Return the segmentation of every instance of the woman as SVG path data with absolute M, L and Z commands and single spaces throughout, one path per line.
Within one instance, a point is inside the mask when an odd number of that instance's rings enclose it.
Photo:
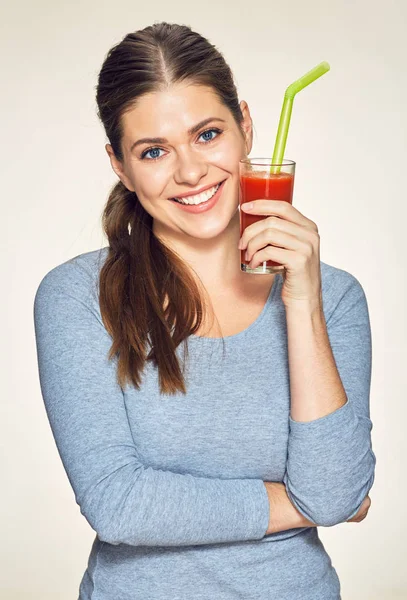
M 364 518 L 369 507 L 376 459 L 371 447 L 369 407 L 371 340 L 367 302 L 362 288 L 355 276 L 320 261 L 318 226 L 288 203 L 257 200 L 255 211 L 269 217 L 247 228 L 241 240 L 255 266 L 270 258 L 284 264 L 284 274 L 250 275 L 240 270 L 238 192 L 239 160 L 251 153 L 252 123 L 247 102 L 238 100 L 231 71 L 216 48 L 189 27 L 160 23 L 128 35 L 106 55 L 97 86 L 98 111 L 110 143 L 105 146 L 113 169 L 120 179 L 111 192 L 102 218 L 109 246 L 71 259 L 46 273 L 36 293 L 34 311 L 41 389 L 55 440 L 82 514 L 97 533 L 80 587 L 79 600 L 192 599 L 226 599 L 331 600 L 340 598 L 340 582 L 316 528 Z M 180 202 L 201 202 L 216 193 L 221 186 L 214 208 L 193 215 Z

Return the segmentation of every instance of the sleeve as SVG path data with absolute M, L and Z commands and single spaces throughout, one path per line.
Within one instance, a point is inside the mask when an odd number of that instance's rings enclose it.
M 329 527 L 346 521 L 357 513 L 374 482 L 376 458 L 372 449 L 371 436 L 372 425 L 369 404 L 372 363 L 372 341 L 367 301 L 363 288 L 355 277 L 345 271 L 340 271 L 346 275 L 336 284 L 334 308 L 326 322 L 328 334 L 337 368 L 347 396 L 346 404 L 326 416 L 307 422 L 298 422 L 289 417 L 288 455 L 285 474 L 283 479 L 289 497 L 298 510 L 307 518 L 318 525 Z
M 137 546 L 173 546 L 198 545 L 261 539 L 266 535 L 269 518 L 269 504 L 266 487 L 261 479 L 222 479 L 199 477 L 146 467 L 140 462 L 127 418 L 122 389 L 116 381 L 116 363 L 107 359 L 112 340 L 91 300 L 89 275 L 82 266 L 69 262 L 54 268 L 40 282 L 34 301 L 34 322 L 40 385 L 47 415 L 59 454 L 81 512 L 102 541 L 117 545 L 122 543 Z

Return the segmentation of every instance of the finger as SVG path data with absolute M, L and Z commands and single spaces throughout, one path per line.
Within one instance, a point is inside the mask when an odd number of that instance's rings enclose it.
M 352 520 L 351 522 L 355 522 L 358 523 L 362 521 L 366 516 L 367 515 L 362 515 L 364 516 L 361 516 L 357 518 Z
M 354 517 L 354 518 L 349 520 L 348 523 L 361 523 L 359 522 L 364 520 L 362 519 L 364 519 L 366 515 L 359 517 Z
M 246 227 L 242 234 L 239 246 L 242 249 L 246 248 L 250 239 L 264 231 L 269 229 L 277 232 L 282 231 L 292 235 L 301 240 L 310 241 L 317 244 L 319 236 L 316 232 L 306 228 L 305 227 L 276 216 L 270 216 Z
M 252 214 L 265 215 L 275 215 L 297 224 L 311 229 L 315 231 L 318 231 L 317 225 L 313 221 L 309 219 L 290 203 L 286 201 L 265 199 L 259 199 L 251 202 L 242 204 L 240 207 L 245 212 Z M 252 204 L 252 208 L 247 206 Z
M 358 514 L 354 517 L 351 519 L 347 521 L 349 522 L 359 522 L 364 519 L 367 515 L 367 512 L 369 511 L 363 511 L 360 515 Z
M 289 250 L 274 246 L 269 245 L 264 248 L 256 253 L 251 260 L 248 266 L 253 269 L 265 261 L 270 260 L 276 261 L 285 266 L 285 268 L 292 269 L 294 268 L 298 254 L 294 251 Z
M 302 251 L 304 242 L 302 242 L 294 235 L 282 231 L 278 231 L 270 228 L 268 228 L 249 240 L 247 247 L 247 255 L 246 260 L 251 260 L 252 258 L 261 259 L 257 255 L 261 249 L 265 249 L 266 246 L 270 245 L 294 251 Z

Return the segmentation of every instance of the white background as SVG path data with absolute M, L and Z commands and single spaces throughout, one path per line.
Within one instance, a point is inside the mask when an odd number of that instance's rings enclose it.
M 2 487 L 1 600 L 75 600 L 95 534 L 80 513 L 58 455 L 45 412 L 39 386 L 32 312 L 35 291 L 47 271 L 72 257 L 107 245 L 99 219 L 111 185 L 117 180 L 104 149 L 105 135 L 96 114 L 95 91 L 97 76 L 108 50 L 128 33 L 158 21 L 187 24 L 214 43 L 232 67 L 240 98 L 248 102 L 256 128 L 252 156 L 271 156 L 285 87 L 323 60 L 329 61 L 332 70 L 299 94 L 295 100 L 285 157 L 297 161 L 294 206 L 318 224 L 321 237 L 321 260 L 356 275 L 368 298 L 373 338 L 373 369 L 371 407 L 373 449 L 378 459 L 370 513 L 363 522 L 318 529 L 342 583 L 342 600 L 396 600 L 407 597 L 405 558 L 406 520 L 405 516 L 406 408 L 406 209 L 406 4 L 403 0 L 329 1 L 309 0 L 193 3 L 182 0 L 146 2 L 85 0 L 69 2 L 24 0 L 1 7 L 1 212 L 2 309 L 1 402 Z

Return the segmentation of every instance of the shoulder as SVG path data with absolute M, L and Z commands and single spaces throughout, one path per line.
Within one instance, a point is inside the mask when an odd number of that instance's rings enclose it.
M 35 305 L 43 298 L 47 299 L 51 298 L 54 293 L 72 293 L 82 298 L 97 300 L 98 292 L 98 284 L 100 271 L 107 256 L 108 246 L 97 250 L 84 253 L 71 258 L 49 270 L 41 279 L 35 294 Z
M 324 312 L 327 324 L 332 319 L 336 319 L 355 307 L 360 306 L 362 310 L 367 311 L 367 301 L 364 289 L 358 278 L 353 274 L 347 271 L 321 261 L 321 276 L 323 303 Z

